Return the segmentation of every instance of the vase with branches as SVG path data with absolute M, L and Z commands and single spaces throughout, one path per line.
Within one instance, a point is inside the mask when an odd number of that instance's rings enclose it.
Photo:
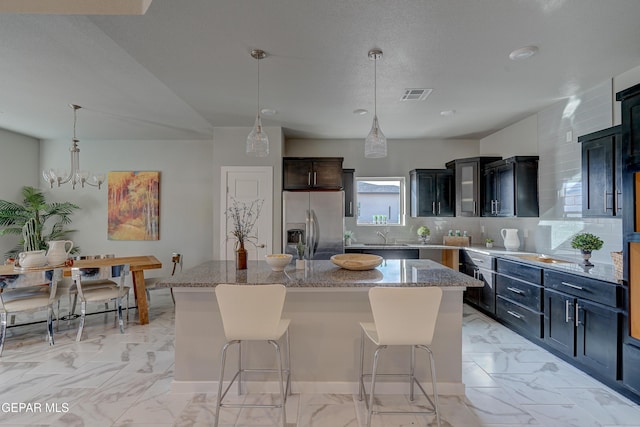
M 237 269 L 247 269 L 247 254 L 244 243 L 253 242 L 258 238 L 253 233 L 263 205 L 264 200 L 260 199 L 253 200 L 249 202 L 241 202 L 236 199 L 232 198 L 232 204 L 225 212 L 227 219 L 232 221 L 233 227 L 228 237 L 235 238 L 236 264 Z

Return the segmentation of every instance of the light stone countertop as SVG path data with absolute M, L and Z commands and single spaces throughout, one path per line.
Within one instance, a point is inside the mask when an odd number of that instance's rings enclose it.
M 247 270 L 236 270 L 234 261 L 209 261 L 157 282 L 157 287 L 214 287 L 218 284 L 225 283 L 265 284 L 282 283 L 288 288 L 367 288 L 375 286 L 385 286 L 420 287 L 427 286 L 450 287 L 482 287 L 483 283 L 464 274 L 457 272 L 434 261 L 424 259 L 422 260 L 384 260 L 382 264 L 374 269 L 363 271 L 352 271 L 343 269 L 326 260 L 306 261 L 306 269 L 296 270 L 294 263 L 290 263 L 283 272 L 274 272 L 265 261 L 249 261 Z

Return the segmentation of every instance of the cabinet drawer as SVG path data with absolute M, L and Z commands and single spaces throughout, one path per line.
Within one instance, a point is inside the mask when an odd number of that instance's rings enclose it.
M 590 300 L 613 307 L 621 307 L 622 288 L 620 286 L 610 283 L 584 277 L 550 270 L 546 270 L 544 274 L 544 286 L 556 290 L 578 297 Z
M 535 311 L 542 311 L 542 287 L 534 285 L 509 277 L 498 274 L 496 274 L 496 290 L 497 294 L 516 302 Z
M 528 309 L 515 303 L 505 299 L 499 295 L 496 300 L 496 316 L 500 319 L 509 324 L 524 334 L 538 338 L 542 338 L 543 315 Z
M 495 258 L 492 256 L 472 251 L 462 250 L 460 252 L 460 262 L 463 263 L 478 266 L 478 267 L 490 270 L 494 270 L 494 262 Z
M 542 283 L 543 272 L 542 268 L 498 258 L 496 261 L 496 271 L 515 278 L 521 279 L 534 284 L 541 285 Z

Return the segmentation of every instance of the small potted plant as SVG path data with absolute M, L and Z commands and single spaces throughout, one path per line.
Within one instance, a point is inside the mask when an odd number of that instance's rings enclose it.
M 296 250 L 298 255 L 298 259 L 296 261 L 296 269 L 304 269 L 305 267 L 304 255 L 306 250 L 306 246 L 302 241 L 301 238 L 296 245 Z
M 583 264 L 586 266 L 590 266 L 594 265 L 589 261 L 592 251 L 601 249 L 603 245 L 603 241 L 597 236 L 589 233 L 579 233 L 572 238 L 571 244 L 572 248 L 580 250 L 582 254 L 583 258 Z
M 422 225 L 424 226 L 420 226 L 417 230 L 417 234 L 422 244 L 426 244 L 430 239 L 430 230 L 428 226 Z
M 344 233 L 344 242 L 345 246 L 349 246 L 351 245 L 353 240 L 354 240 L 353 236 L 353 232 L 349 230 L 346 230 Z
M 488 248 L 492 248 L 494 240 L 491 238 L 487 238 L 485 239 L 486 247 Z

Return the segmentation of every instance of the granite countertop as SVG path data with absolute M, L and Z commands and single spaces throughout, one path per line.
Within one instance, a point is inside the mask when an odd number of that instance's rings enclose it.
M 434 261 L 424 259 L 422 260 L 386 260 L 375 269 L 363 271 L 352 271 L 343 269 L 326 260 L 306 261 L 306 269 L 296 270 L 293 263 L 289 264 L 283 272 L 274 272 L 265 261 L 248 261 L 248 270 L 236 270 L 234 261 L 209 261 L 157 282 L 157 287 L 214 287 L 218 284 L 225 283 L 265 284 L 282 283 L 288 288 L 367 288 L 375 286 L 398 286 L 409 287 L 413 286 L 464 287 L 482 287 L 483 283 L 464 274 L 457 272 Z
M 523 251 L 508 251 L 502 247 L 487 248 L 483 245 L 478 245 L 466 247 L 442 245 L 438 244 L 404 243 L 384 244 L 371 244 L 355 243 L 344 248 L 362 249 L 366 248 L 379 250 L 380 249 L 448 249 L 453 250 L 464 249 L 487 255 L 503 258 L 544 268 L 605 281 L 613 283 L 620 283 L 620 279 L 617 278 L 614 266 L 610 264 L 599 263 L 595 262 L 593 267 L 585 268 L 582 264 L 582 258 L 576 258 L 552 255 L 553 258 L 563 260 L 569 262 L 557 263 L 553 263 L 541 262 L 519 257 L 519 255 L 539 255 L 541 254 Z

